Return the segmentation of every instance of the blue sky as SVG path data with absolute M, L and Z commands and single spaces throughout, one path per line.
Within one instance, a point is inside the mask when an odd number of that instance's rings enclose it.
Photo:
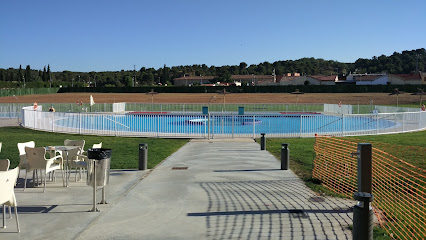
M 30 65 L 32 69 L 41 69 L 49 63 L 52 71 L 106 71 L 133 70 L 133 64 L 138 70 L 142 67 L 152 67 L 156 69 L 160 67 L 199 64 L 205 64 L 209 66 L 237 65 L 241 62 L 256 64 L 266 61 L 271 63 L 280 60 L 294 60 L 306 57 L 312 57 L 345 62 L 353 62 L 359 58 L 366 58 L 426 47 L 426 1 L 422 0 L 381 0 L 337 1 L 323 0 L 273 1 L 229 0 L 225 1 L 183 0 L 175 1 L 169 0 L 135 1 L 127 0 L 115 1 L 79 0 L 67 1 L 51 0 L 2 1 L 0 19 L 0 68 L 18 68 Z

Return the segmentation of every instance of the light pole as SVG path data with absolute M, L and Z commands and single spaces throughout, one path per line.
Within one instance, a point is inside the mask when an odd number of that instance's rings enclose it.
M 421 56 L 421 54 L 416 54 L 417 59 L 416 60 L 416 72 L 417 74 L 419 70 L 418 69 L 419 56 Z
M 398 100 L 399 96 L 399 95 L 401 92 L 400 93 L 398 88 L 395 88 L 393 92 L 388 95 L 395 95 L 396 93 L 397 97 L 397 107 L 399 107 L 399 98 Z

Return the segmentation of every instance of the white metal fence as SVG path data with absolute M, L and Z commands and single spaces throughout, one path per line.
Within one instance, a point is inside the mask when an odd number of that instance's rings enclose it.
M 148 114 L 143 113 L 133 114 L 91 113 L 76 113 L 35 111 L 32 107 L 22 108 L 22 125 L 28 128 L 46 131 L 66 133 L 135 137 L 159 137 L 182 138 L 234 138 L 238 137 L 251 138 L 257 137 L 262 133 L 266 133 L 268 137 L 312 137 L 316 134 L 342 136 L 381 134 L 417 131 L 426 128 L 426 112 L 406 112 L 363 114 L 336 114 L 331 115 L 311 114 L 248 114 L 242 115 L 221 113 L 199 114 L 175 114 L 171 113 L 165 114 Z

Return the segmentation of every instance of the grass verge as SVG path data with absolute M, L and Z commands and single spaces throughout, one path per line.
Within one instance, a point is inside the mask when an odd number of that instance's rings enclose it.
M 267 150 L 273 154 L 278 159 L 280 159 L 281 153 L 281 143 L 288 143 L 290 151 L 290 168 L 301 178 L 305 181 L 306 185 L 316 192 L 323 194 L 334 196 L 341 196 L 331 191 L 314 181 L 312 178 L 313 160 L 315 156 L 314 148 L 315 139 L 303 138 L 290 138 L 288 139 L 266 139 L 266 144 Z M 395 145 L 410 146 L 415 146 L 424 147 L 424 143 L 426 142 L 426 131 L 419 132 L 394 134 L 385 135 L 369 136 L 345 137 L 349 140 L 354 139 L 364 139 L 366 143 L 367 141 L 381 142 Z M 374 239 L 391 239 L 385 230 L 377 226 L 374 229 Z
M 139 160 L 138 161 L 139 152 L 138 154 L 139 143 L 148 143 L 148 168 L 152 168 L 176 151 L 186 143 L 188 142 L 188 139 L 171 139 L 149 138 L 134 138 L 122 137 L 98 136 L 67 134 L 45 132 L 32 130 L 19 127 L 2 127 L 0 130 L 0 140 L 3 144 L 0 154 L 0 159 L 10 159 L 12 168 L 16 167 L 19 163 L 19 152 L 17 146 L 19 142 L 35 141 L 36 147 L 59 145 L 63 145 L 64 139 L 72 139 L 74 140 L 85 139 L 85 151 L 95 143 L 103 142 L 103 148 L 112 148 L 111 169 L 133 169 L 138 168 Z

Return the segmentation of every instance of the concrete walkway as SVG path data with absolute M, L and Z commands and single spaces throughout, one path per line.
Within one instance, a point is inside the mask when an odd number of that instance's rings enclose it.
M 350 208 L 356 203 L 352 201 L 318 196 L 308 189 L 290 170 L 286 171 L 279 170 L 280 164 L 268 151 L 259 151 L 260 145 L 250 140 L 235 140 L 229 141 L 192 140 L 152 171 L 112 171 L 107 189 L 107 200 L 110 204 L 97 206 L 102 212 L 87 212 L 92 206 L 92 188 L 72 181 L 69 188 L 62 187 L 60 179 L 55 183 L 49 183 L 44 195 L 41 188 L 31 188 L 24 192 L 20 189 L 16 189 L 17 200 L 21 207 L 20 212 L 21 233 L 11 233 L 16 230 L 14 219 L 8 219 L 8 228 L 0 230 L 0 239 L 238 239 L 353 239 L 347 225 L 352 224 L 352 213 Z

